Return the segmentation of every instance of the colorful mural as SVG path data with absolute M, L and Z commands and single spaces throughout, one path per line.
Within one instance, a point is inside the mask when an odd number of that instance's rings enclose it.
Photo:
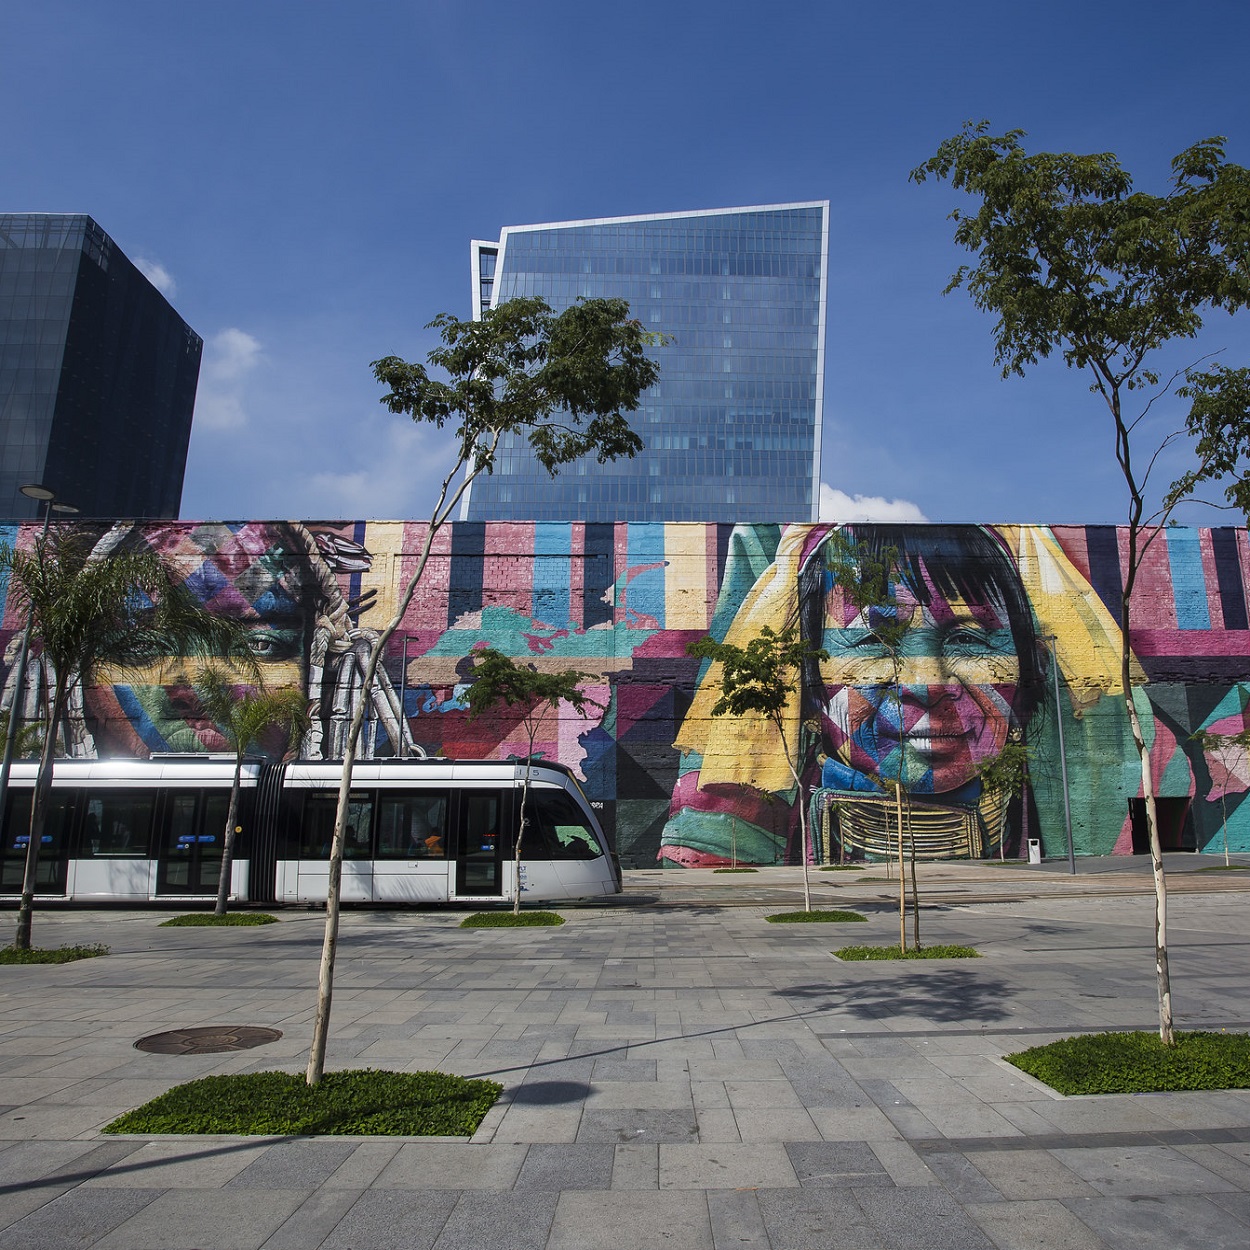
M 1077 853 L 1130 853 L 1140 841 L 1139 774 L 1120 694 L 1117 597 L 1126 537 L 1113 527 L 459 523 L 437 534 L 431 565 L 389 650 L 368 710 L 365 753 L 506 757 L 526 749 L 521 724 L 505 716 L 470 721 L 460 697 L 477 649 L 488 645 L 534 665 L 599 673 L 593 708 L 548 719 L 537 750 L 577 770 L 628 863 L 638 866 L 794 862 L 798 853 L 797 795 L 776 731 L 761 721 L 711 717 L 715 678 L 686 655 L 685 644 L 706 634 L 741 644 L 763 626 L 795 626 L 830 658 L 808 665 L 786 715 L 821 858 L 883 854 L 892 821 L 891 782 L 901 776 L 920 853 L 938 856 L 1019 854 L 1026 838 L 1039 838 L 1050 855 L 1066 849 L 1064 766 Z M 333 759 L 361 693 L 364 655 L 395 607 L 425 532 L 412 522 L 273 522 L 86 525 L 97 556 L 140 543 L 160 552 L 205 604 L 244 623 L 267 685 L 303 688 L 315 714 L 301 754 Z M 1165 839 L 1176 848 L 1223 849 L 1225 812 L 1231 849 L 1250 852 L 1250 758 L 1244 748 L 1201 750 L 1193 733 L 1241 733 L 1250 701 L 1249 547 L 1245 530 L 1167 528 L 1151 547 L 1133 612 L 1133 695 L 1150 734 Z M 109 670 L 73 698 L 63 749 L 79 756 L 218 750 L 223 743 L 193 698 L 194 660 L 156 656 L 142 667 Z M 1029 786 L 1010 803 L 982 792 L 976 769 L 1012 741 L 1030 750 Z M 889 601 L 859 611 L 837 585 L 848 556 L 891 560 Z M 12 664 L 23 620 L 7 601 L 2 620 L 5 710 L 12 704 Z M 897 674 L 873 627 L 884 618 L 902 625 Z M 53 675 L 34 663 L 23 714 Z M 35 527 L 7 528 L 0 541 L 32 543 Z

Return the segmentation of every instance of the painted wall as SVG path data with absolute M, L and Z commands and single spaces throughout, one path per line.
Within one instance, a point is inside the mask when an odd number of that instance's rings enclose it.
M 797 853 L 797 799 L 779 738 L 760 722 L 711 717 L 712 682 L 684 652 L 687 643 L 708 633 L 741 643 L 762 627 L 796 623 L 830 658 L 810 668 L 787 714 L 787 739 L 814 813 L 823 855 L 873 853 L 892 827 L 893 806 L 881 796 L 900 773 L 911 798 L 912 832 L 931 855 L 1019 853 L 1025 838 L 1040 838 L 1048 855 L 1065 849 L 1064 788 L 1058 740 L 1062 721 L 1074 842 L 1079 854 L 1133 851 L 1131 804 L 1141 782 L 1119 693 L 1118 588 L 1126 536 L 1110 527 L 831 526 L 461 523 L 438 534 L 429 570 L 387 652 L 385 676 L 371 704 L 366 752 L 382 756 L 419 746 L 434 754 L 498 758 L 523 751 L 525 739 L 516 716 L 469 719 L 459 699 L 476 649 L 488 644 L 535 665 L 586 670 L 602 677 L 590 692 L 603 711 L 548 719 L 537 748 L 577 770 L 630 865 L 792 861 Z M 391 614 L 424 535 L 423 525 L 394 522 L 163 523 L 84 530 L 102 551 L 140 542 L 161 552 L 203 602 L 246 623 L 268 685 L 304 688 L 317 715 L 301 752 L 313 758 L 338 755 L 369 643 Z M 1250 852 L 1250 761 L 1244 748 L 1203 753 L 1190 736 L 1199 729 L 1230 735 L 1246 728 L 1250 690 L 1249 547 L 1245 530 L 1172 528 L 1157 535 L 1144 570 L 1132 621 L 1134 695 L 1149 732 L 1166 833 L 1176 844 L 1222 851 L 1225 811 L 1230 848 Z M 190 692 L 196 662 L 155 656 L 148 666 L 106 672 L 76 700 L 66 740 L 72 755 L 124 755 L 221 749 Z M 871 633 L 875 610 L 856 614 L 833 582 L 834 563 L 862 550 L 894 551 L 891 611 L 908 624 L 897 690 Z M 1005 805 L 982 793 L 974 770 L 1007 741 L 1023 741 L 1032 755 L 1027 798 Z M 4 587 L 4 708 L 12 701 L 11 666 L 23 619 Z M 38 530 L 0 527 L 0 542 L 32 543 Z M 36 664 L 26 714 L 49 675 Z

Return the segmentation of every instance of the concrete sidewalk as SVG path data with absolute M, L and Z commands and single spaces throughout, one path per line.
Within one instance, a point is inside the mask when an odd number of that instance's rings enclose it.
M 1045 871 L 1004 901 L 1001 880 L 1030 870 L 964 866 L 925 873 L 924 939 L 974 944 L 986 958 L 928 964 L 846 964 L 829 954 L 841 943 L 898 940 L 882 874 L 820 874 L 818 903 L 860 908 L 870 921 L 853 927 L 767 925 L 764 914 L 799 904 L 797 869 L 746 874 L 629 873 L 632 903 L 570 910 L 561 929 L 462 931 L 452 912 L 349 912 L 343 924 L 329 1065 L 446 1070 L 502 1081 L 506 1094 L 471 1141 L 402 1139 L 109 1138 L 98 1132 L 111 1118 L 174 1084 L 214 1072 L 302 1068 L 310 1030 L 322 914 L 287 911 L 268 929 L 158 929 L 159 913 L 40 911 L 35 920 L 39 945 L 103 939 L 114 954 L 66 966 L 0 968 L 0 1246 L 188 1250 L 416 1247 L 527 1250 L 882 1247 L 1234 1248 L 1250 1245 L 1250 1091 L 1062 1099 L 1002 1061 L 1002 1054 L 1073 1032 L 1156 1026 L 1149 896 L 1083 892 Z M 1250 1029 L 1250 894 L 1230 887 L 1238 874 L 1202 874 L 1211 885 L 1175 893 L 1170 912 L 1178 1019 L 1183 1028 Z M 183 1025 L 268 1025 L 284 1036 L 259 1050 L 199 1057 L 146 1054 L 132 1047 L 141 1036 Z

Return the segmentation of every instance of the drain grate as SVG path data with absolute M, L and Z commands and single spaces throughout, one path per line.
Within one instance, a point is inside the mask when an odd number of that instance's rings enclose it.
M 201 1055 L 246 1050 L 278 1040 L 282 1035 L 279 1030 L 255 1026 L 218 1025 L 177 1029 L 147 1036 L 135 1042 L 134 1047 L 142 1051 L 158 1054 Z

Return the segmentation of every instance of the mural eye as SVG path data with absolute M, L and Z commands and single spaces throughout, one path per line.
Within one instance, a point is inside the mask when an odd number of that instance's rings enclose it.
M 260 630 L 249 633 L 247 643 L 249 649 L 256 658 L 272 661 L 290 659 L 298 652 L 298 640 L 288 631 Z

